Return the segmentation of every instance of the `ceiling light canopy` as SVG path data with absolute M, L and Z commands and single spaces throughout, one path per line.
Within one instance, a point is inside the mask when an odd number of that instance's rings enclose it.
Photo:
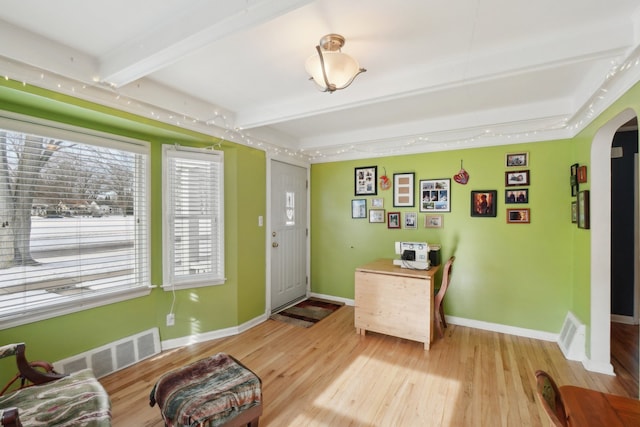
M 340 50 L 345 45 L 345 38 L 337 34 L 328 34 L 321 38 L 318 46 L 316 46 L 317 54 L 312 56 L 307 59 L 305 66 L 307 73 L 311 75 L 310 80 L 313 80 L 320 88 L 324 92 L 332 92 L 343 89 L 349 86 L 358 74 L 366 71 L 366 69 L 360 67 L 356 60 Z

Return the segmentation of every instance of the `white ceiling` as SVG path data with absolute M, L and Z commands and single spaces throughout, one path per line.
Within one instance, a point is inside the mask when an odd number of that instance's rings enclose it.
M 9 78 L 52 89 L 153 118 L 314 162 L 572 137 L 640 77 L 640 3 L 636 0 L 392 0 L 95 0 L 0 0 L 0 74 Z M 366 70 L 346 89 L 332 94 L 319 92 L 304 71 L 304 64 L 322 35 L 339 32 L 347 39 L 343 52 L 355 57 Z

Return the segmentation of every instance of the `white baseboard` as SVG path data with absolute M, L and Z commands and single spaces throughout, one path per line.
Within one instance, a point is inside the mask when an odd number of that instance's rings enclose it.
M 552 333 L 541 331 L 493 323 L 451 316 L 444 316 L 447 322 L 453 325 L 463 326 L 478 329 L 502 333 L 512 335 L 537 339 L 545 341 L 557 342 L 559 335 L 556 333 Z
M 355 302 L 353 299 L 349 299 L 338 297 L 332 295 L 328 295 L 310 292 L 309 297 L 313 297 L 326 300 L 332 301 L 341 302 L 346 305 L 351 306 L 355 306 Z
M 238 326 L 207 332 L 202 334 L 198 334 L 172 339 L 161 341 L 161 347 L 163 351 L 166 350 L 186 346 L 192 344 L 209 341 L 215 339 L 223 338 L 239 334 L 267 320 L 269 316 L 266 313 Z
M 559 334 L 493 323 L 474 320 L 452 316 L 446 316 L 447 322 L 453 325 L 462 326 L 519 336 L 547 341 L 558 342 Z M 249 329 L 267 320 L 269 316 L 264 314 L 236 327 L 233 327 L 215 331 L 173 339 L 161 341 L 162 350 L 169 349 L 220 338 L 236 335 Z M 316 293 L 310 293 L 308 296 L 341 302 L 349 306 L 355 306 L 355 300 L 328 295 Z

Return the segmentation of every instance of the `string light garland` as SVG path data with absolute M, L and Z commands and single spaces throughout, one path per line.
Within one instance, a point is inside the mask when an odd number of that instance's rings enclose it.
M 624 59 L 612 62 L 609 70 L 598 89 L 575 114 L 532 121 L 529 131 L 511 131 L 508 124 L 486 127 L 468 128 L 409 136 L 310 149 L 290 149 L 256 137 L 249 132 L 233 125 L 231 116 L 214 109 L 208 118 L 201 118 L 189 113 L 180 113 L 156 106 L 122 94 L 111 85 L 98 83 L 90 84 L 80 82 L 4 58 L 0 59 L 0 75 L 7 81 L 11 80 L 21 83 L 24 88 L 29 85 L 55 91 L 179 127 L 262 150 L 273 156 L 288 156 L 305 162 L 314 163 L 372 157 L 383 157 L 496 145 L 533 142 L 544 140 L 571 138 L 583 129 L 625 92 L 640 80 L 640 45 Z

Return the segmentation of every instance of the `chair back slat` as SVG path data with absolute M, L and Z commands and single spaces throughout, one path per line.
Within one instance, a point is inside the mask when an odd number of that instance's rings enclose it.
M 555 382 L 549 374 L 539 369 L 535 374 L 536 379 L 537 393 L 545 411 L 553 425 L 557 427 L 566 427 L 568 426 L 566 414 L 562 397 Z

